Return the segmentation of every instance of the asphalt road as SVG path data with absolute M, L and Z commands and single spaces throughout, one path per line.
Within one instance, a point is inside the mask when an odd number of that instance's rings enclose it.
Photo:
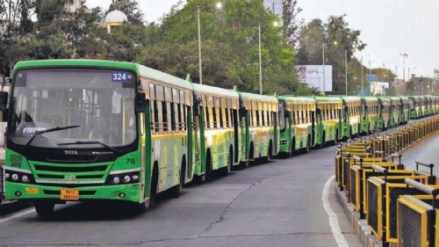
M 433 135 L 428 137 L 409 148 L 402 153 L 402 163 L 406 165 L 410 169 L 416 170 L 416 166 L 415 161 L 420 161 L 429 164 L 434 164 L 433 174 L 439 175 L 439 135 Z M 429 168 L 427 168 L 420 166 L 420 171 L 430 172 Z
M 329 147 L 286 159 L 278 159 L 266 164 L 255 165 L 247 169 L 238 170 L 226 177 L 219 177 L 203 185 L 195 185 L 187 187 L 180 198 L 172 199 L 163 196 L 155 208 L 141 215 L 132 214 L 127 206 L 119 205 L 80 203 L 57 206 L 54 220 L 40 220 L 33 209 L 25 209 L 13 215 L 3 216 L 0 220 L 0 246 L 179 246 L 289 246 L 311 247 L 322 246 L 328 247 L 337 246 L 331 230 L 328 217 L 323 207 L 322 194 L 325 183 L 333 174 L 335 147 Z M 344 236 L 351 246 L 361 246 L 359 241 L 335 197 L 334 184 L 332 184 L 328 198 L 332 208 L 336 214 Z

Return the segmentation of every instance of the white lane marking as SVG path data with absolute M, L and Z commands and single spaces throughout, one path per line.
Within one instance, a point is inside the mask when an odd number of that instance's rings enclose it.
M 349 247 L 349 245 L 346 240 L 342 233 L 340 226 L 338 222 L 338 219 L 335 213 L 331 207 L 329 201 L 329 191 L 331 183 L 332 183 L 335 178 L 334 174 L 326 182 L 323 190 L 322 197 L 323 206 L 329 218 L 330 228 L 331 226 L 332 233 L 339 247 Z
M 28 214 L 36 212 L 35 211 L 35 209 L 30 209 L 26 211 L 20 213 L 14 214 L 12 216 L 1 219 L 0 218 L 0 223 L 3 223 L 16 218 L 21 217 Z

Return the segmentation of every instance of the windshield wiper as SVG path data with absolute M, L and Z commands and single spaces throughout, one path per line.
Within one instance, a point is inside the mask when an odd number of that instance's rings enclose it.
M 76 141 L 74 142 L 68 142 L 62 143 L 58 143 L 56 144 L 60 146 L 73 145 L 82 145 L 93 144 L 97 144 L 101 145 L 106 148 L 110 150 L 118 153 L 122 153 L 123 152 L 119 150 L 104 143 L 100 141 Z
M 45 133 L 53 132 L 57 131 L 69 129 L 81 127 L 78 125 L 69 125 L 71 126 L 58 127 L 46 129 L 45 130 L 35 131 L 35 132 L 26 144 L 24 148 L 28 147 L 32 141 L 33 141 L 36 136 Z

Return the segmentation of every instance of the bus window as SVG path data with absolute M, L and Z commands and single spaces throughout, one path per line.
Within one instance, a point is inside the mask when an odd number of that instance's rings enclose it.
M 213 129 L 217 127 L 217 115 L 216 108 L 214 107 L 212 107 L 212 127 L 211 125 L 212 129 Z
M 160 132 L 159 131 L 159 122 L 160 124 L 159 115 L 158 104 L 157 100 L 154 100 L 153 105 L 154 116 L 153 127 L 156 133 Z
M 162 123 L 163 123 L 162 128 L 163 131 L 166 132 L 168 131 L 168 116 L 167 103 L 166 101 L 162 101 L 162 116 L 163 118 Z
M 174 131 L 176 130 L 176 119 L 175 115 L 176 111 L 175 110 L 177 106 L 177 104 L 175 103 L 170 103 L 170 107 L 171 111 L 170 113 L 171 117 L 171 130 Z

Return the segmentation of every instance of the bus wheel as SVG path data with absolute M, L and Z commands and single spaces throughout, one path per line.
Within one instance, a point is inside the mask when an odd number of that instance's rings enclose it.
M 290 157 L 294 155 L 295 151 L 295 147 L 296 143 L 295 145 L 295 139 L 292 139 L 291 144 L 292 142 L 291 150 L 289 154 Z
M 229 153 L 228 164 L 226 170 L 226 175 L 230 174 L 232 169 L 233 163 L 233 153 L 232 148 L 230 148 Z
M 39 217 L 42 218 L 47 219 L 52 217 L 53 215 L 55 203 L 48 201 L 37 201 L 34 203 L 35 209 Z
M 311 138 L 308 136 L 306 149 L 305 151 L 307 154 L 310 150 L 310 144 Z
M 181 193 L 183 189 L 184 184 L 185 172 L 185 165 L 184 162 L 180 170 L 179 180 L 179 184 L 173 187 L 171 191 L 172 197 L 176 198 L 180 197 Z
M 325 145 L 326 136 L 326 132 L 324 130 L 323 135 L 321 141 L 320 145 L 319 143 L 319 148 L 323 148 Z
M 243 168 L 248 168 L 250 166 L 250 162 L 251 161 L 248 160 L 244 161 L 243 166 Z
M 206 182 L 206 174 L 203 174 L 195 177 L 195 182 L 198 184 L 204 184 L 202 183 Z
M 272 142 L 270 141 L 267 155 L 265 159 L 266 162 L 269 162 L 271 160 L 272 156 Z

